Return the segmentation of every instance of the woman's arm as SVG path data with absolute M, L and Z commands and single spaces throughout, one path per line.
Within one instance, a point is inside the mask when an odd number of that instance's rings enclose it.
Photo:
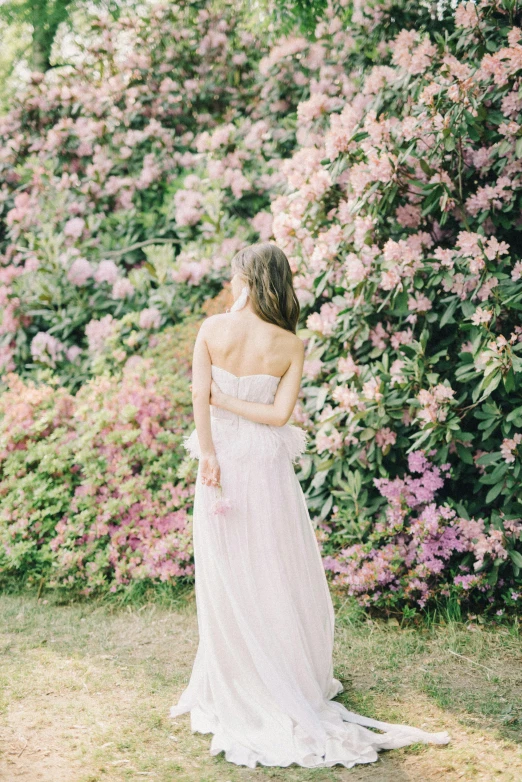
M 243 400 L 224 393 L 220 390 L 218 385 L 212 380 L 210 403 L 214 406 L 222 408 L 255 422 L 278 426 L 282 426 L 287 423 L 294 409 L 298 396 L 301 384 L 304 359 L 304 344 L 300 339 L 296 346 L 290 366 L 280 380 L 273 403 L 267 404 Z
M 200 471 L 202 483 L 209 486 L 219 486 L 221 478 L 220 467 L 216 455 L 212 435 L 210 411 L 211 362 L 205 338 L 208 327 L 206 320 L 199 329 L 194 348 L 192 367 L 192 394 L 194 419 L 200 448 Z

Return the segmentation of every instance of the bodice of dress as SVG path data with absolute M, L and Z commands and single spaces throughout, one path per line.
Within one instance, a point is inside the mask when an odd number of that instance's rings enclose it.
M 237 376 L 220 367 L 212 364 L 211 368 L 212 376 L 222 391 L 228 395 L 247 401 L 269 404 L 273 403 L 280 379 L 274 375 L 262 374 L 255 374 L 243 376 Z M 211 417 L 215 419 L 222 419 L 239 424 L 239 416 L 234 412 L 211 406 Z
M 210 405 L 211 423 L 216 450 L 223 458 L 227 455 L 239 461 L 250 456 L 264 454 L 269 458 L 277 458 L 278 449 L 283 447 L 292 461 L 298 461 L 305 451 L 308 437 L 304 429 L 289 423 L 282 426 L 276 426 L 254 422 L 233 412 Z M 264 374 L 255 374 L 243 376 L 237 376 L 213 364 L 211 366 L 212 377 L 225 394 L 247 401 L 268 404 L 273 404 L 281 378 L 274 375 Z M 195 459 L 201 456 L 196 428 L 184 440 L 184 446 Z

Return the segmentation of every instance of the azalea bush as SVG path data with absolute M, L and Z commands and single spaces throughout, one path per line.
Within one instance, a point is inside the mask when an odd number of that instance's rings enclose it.
M 457 615 L 456 606 L 463 599 L 466 603 L 471 593 L 476 602 L 496 606 L 498 615 L 504 612 L 498 605 L 501 600 L 505 607 L 516 609 L 521 595 L 513 580 L 513 562 L 517 563 L 520 528 L 519 519 L 508 518 L 501 512 L 492 514 L 491 524 L 483 518 L 461 517 L 451 501 L 437 503 L 437 494 L 442 490 L 450 472 L 450 463 L 438 466 L 422 451 L 412 451 L 408 456 L 408 473 L 402 478 L 377 478 L 374 482 L 379 492 L 386 500 L 384 511 L 372 524 L 365 541 L 351 545 L 324 559 L 325 568 L 335 573 L 331 583 L 356 598 L 360 605 L 369 608 L 376 606 L 391 613 L 415 613 L 414 607 L 423 607 L 435 600 L 444 601 Z M 333 530 L 328 524 L 322 523 L 320 536 L 324 541 Z M 434 448 L 428 456 L 434 458 L 437 452 Z
M 193 318 L 183 325 L 167 329 L 143 355 L 130 358 L 118 376 L 103 375 L 87 382 L 75 396 L 56 383 L 35 385 L 10 372 L 7 378 L 9 388 L 0 398 L 0 581 L 6 583 L 15 580 L 29 585 L 41 582 L 47 588 L 85 595 L 126 590 L 134 584 L 177 583 L 193 578 L 191 515 L 195 470 L 191 459 L 186 458 L 181 444 L 191 403 L 188 373 L 197 324 Z
M 350 591 L 377 606 L 402 605 L 418 606 L 458 585 L 464 600 L 517 602 L 522 568 L 520 483 L 522 427 L 522 265 L 518 235 L 522 199 L 519 78 L 522 65 L 522 35 L 513 3 L 460 3 L 429 24 L 430 3 L 424 5 L 414 25 L 393 6 L 377 2 L 356 8 L 352 16 L 353 52 L 345 66 L 352 75 L 353 92 L 339 109 L 316 111 L 318 127 L 327 129 L 310 144 L 303 144 L 283 166 L 288 182 L 287 191 L 272 201 L 274 237 L 291 259 L 305 317 L 306 383 L 297 413 L 302 424 L 313 432 L 314 444 L 301 472 L 310 508 L 327 527 L 323 547 L 327 567 L 346 576 Z M 399 489 L 392 503 L 382 481 L 405 481 L 409 456 L 425 451 L 437 466 L 447 465 L 443 490 L 444 511 L 399 503 Z M 418 555 L 428 526 L 433 556 Z M 460 558 L 473 576 L 465 579 L 452 563 Z M 402 23 L 401 32 L 384 39 L 381 32 Z M 386 496 L 392 520 L 381 521 Z M 473 552 L 484 540 L 491 541 L 473 561 Z M 454 549 L 446 549 L 446 536 L 455 535 Z M 348 540 L 354 547 L 338 551 Z

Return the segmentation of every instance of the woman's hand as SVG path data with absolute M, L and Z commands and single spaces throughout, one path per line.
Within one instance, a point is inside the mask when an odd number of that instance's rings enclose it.
M 209 400 L 210 404 L 216 407 L 220 407 L 226 395 L 219 387 L 214 379 L 212 379 L 210 389 L 210 398 Z
M 220 486 L 220 467 L 215 453 L 211 453 L 209 454 L 203 454 L 200 459 L 201 465 L 201 480 L 204 485 L 215 486 Z

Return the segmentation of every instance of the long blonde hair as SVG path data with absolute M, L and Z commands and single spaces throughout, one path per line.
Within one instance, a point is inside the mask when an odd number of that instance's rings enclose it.
M 292 273 L 286 254 L 278 247 L 270 242 L 264 242 L 248 246 L 237 253 L 232 260 L 231 267 L 233 273 L 239 272 L 248 285 L 252 309 L 261 319 L 279 326 L 295 334 L 300 314 L 300 305 L 293 286 Z

